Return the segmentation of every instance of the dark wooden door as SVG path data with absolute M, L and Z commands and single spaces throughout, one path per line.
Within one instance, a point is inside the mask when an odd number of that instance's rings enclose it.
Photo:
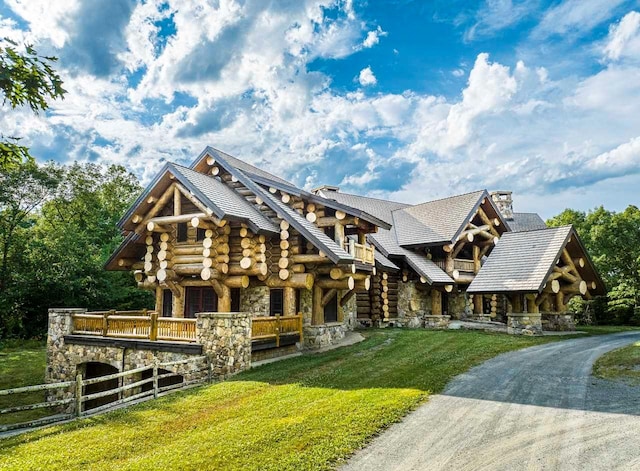
M 204 286 L 203 287 L 197 286 L 199 287 L 186 287 L 186 295 L 184 315 L 187 318 L 194 318 L 196 313 L 201 312 L 217 312 L 217 296 L 213 288 Z
M 337 295 L 333 295 L 335 296 L 325 305 L 324 310 L 324 323 L 333 322 L 338 322 L 338 299 Z

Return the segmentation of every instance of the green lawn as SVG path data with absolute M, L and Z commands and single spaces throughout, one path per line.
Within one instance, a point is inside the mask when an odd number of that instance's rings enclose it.
M 386 330 L 366 331 L 367 340 L 359 344 L 321 354 L 304 356 L 263 366 L 239 375 L 228 381 L 176 394 L 130 408 L 0 441 L 0 469 L 198 469 L 277 470 L 332 469 L 373 436 L 427 399 L 430 394 L 440 392 L 451 378 L 499 353 L 559 339 L 521 337 L 466 331 Z
M 46 365 L 45 350 L 45 344 L 41 341 L 17 341 L 8 343 L 0 348 L 0 390 L 44 383 L 44 374 Z M 18 405 L 44 402 L 44 392 L 35 392 L 10 397 L 0 397 L 0 409 Z M 26 411 L 10 414 L 0 415 L 0 424 L 4 424 L 22 422 L 50 415 L 50 412 L 45 409 Z
M 597 360 L 593 369 L 593 374 L 597 377 L 612 380 L 621 380 L 636 385 L 640 385 L 640 341 L 633 344 L 610 352 L 604 355 Z

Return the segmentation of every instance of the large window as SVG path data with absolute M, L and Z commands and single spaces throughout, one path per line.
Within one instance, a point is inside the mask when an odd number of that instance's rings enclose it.
M 186 242 L 187 240 L 188 235 L 187 228 L 187 224 L 185 223 L 178 223 L 177 226 L 177 242 Z
M 324 323 L 333 322 L 338 322 L 338 298 L 337 294 L 324 306 Z
M 162 317 L 172 317 L 173 305 L 173 296 L 172 292 L 168 289 L 163 290 L 162 313 Z
M 186 295 L 184 315 L 187 318 L 194 318 L 196 313 L 203 312 L 217 312 L 217 296 L 213 288 L 205 286 L 201 287 L 186 287 Z
M 270 289 L 270 316 L 281 315 L 283 314 L 283 289 Z

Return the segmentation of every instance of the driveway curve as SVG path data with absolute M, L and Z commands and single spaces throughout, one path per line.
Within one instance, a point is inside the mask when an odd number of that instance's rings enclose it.
M 640 470 L 640 388 L 595 379 L 591 375 L 592 365 L 597 358 L 606 352 L 640 340 L 640 331 L 576 339 L 542 345 L 500 355 L 455 378 L 442 394 L 433 396 L 427 403 L 374 439 L 370 445 L 357 453 L 342 469 L 347 470 L 574 470 Z

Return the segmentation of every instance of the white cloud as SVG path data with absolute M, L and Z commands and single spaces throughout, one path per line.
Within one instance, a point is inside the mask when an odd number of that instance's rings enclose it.
M 382 30 L 382 29 L 379 25 L 376 30 L 370 31 L 368 32 L 366 37 L 362 44 L 363 48 L 370 48 L 376 45 L 380 42 L 380 37 L 388 36 L 388 33 Z
M 57 48 L 63 47 L 69 36 L 65 21 L 75 13 L 79 7 L 78 0 L 58 0 L 54 1 L 46 0 L 6 0 L 5 4 L 18 15 L 29 23 L 30 30 L 30 34 L 35 41 L 46 40 L 51 41 L 52 45 Z
M 609 32 L 606 44 L 603 49 L 604 55 L 611 60 L 619 60 L 623 58 L 627 58 L 640 59 L 640 13 L 633 11 L 625 15 L 619 23 L 611 26 Z
M 562 36 L 565 35 L 570 37 L 579 36 L 590 31 L 603 22 L 611 18 L 617 7 L 624 3 L 626 0 L 564 0 L 563 2 L 547 10 L 537 27 L 532 31 L 532 37 L 536 39 L 544 39 L 556 35 Z
M 374 85 L 378 82 L 373 72 L 370 67 L 366 67 L 360 71 L 358 78 L 358 82 L 363 86 L 369 86 Z
M 528 0 L 518 1 L 514 4 L 513 0 L 486 0 L 482 7 L 477 11 L 474 25 L 465 31 L 464 40 L 471 41 L 492 35 L 497 32 L 513 26 L 517 24 L 533 13 L 538 4 L 538 0 Z

